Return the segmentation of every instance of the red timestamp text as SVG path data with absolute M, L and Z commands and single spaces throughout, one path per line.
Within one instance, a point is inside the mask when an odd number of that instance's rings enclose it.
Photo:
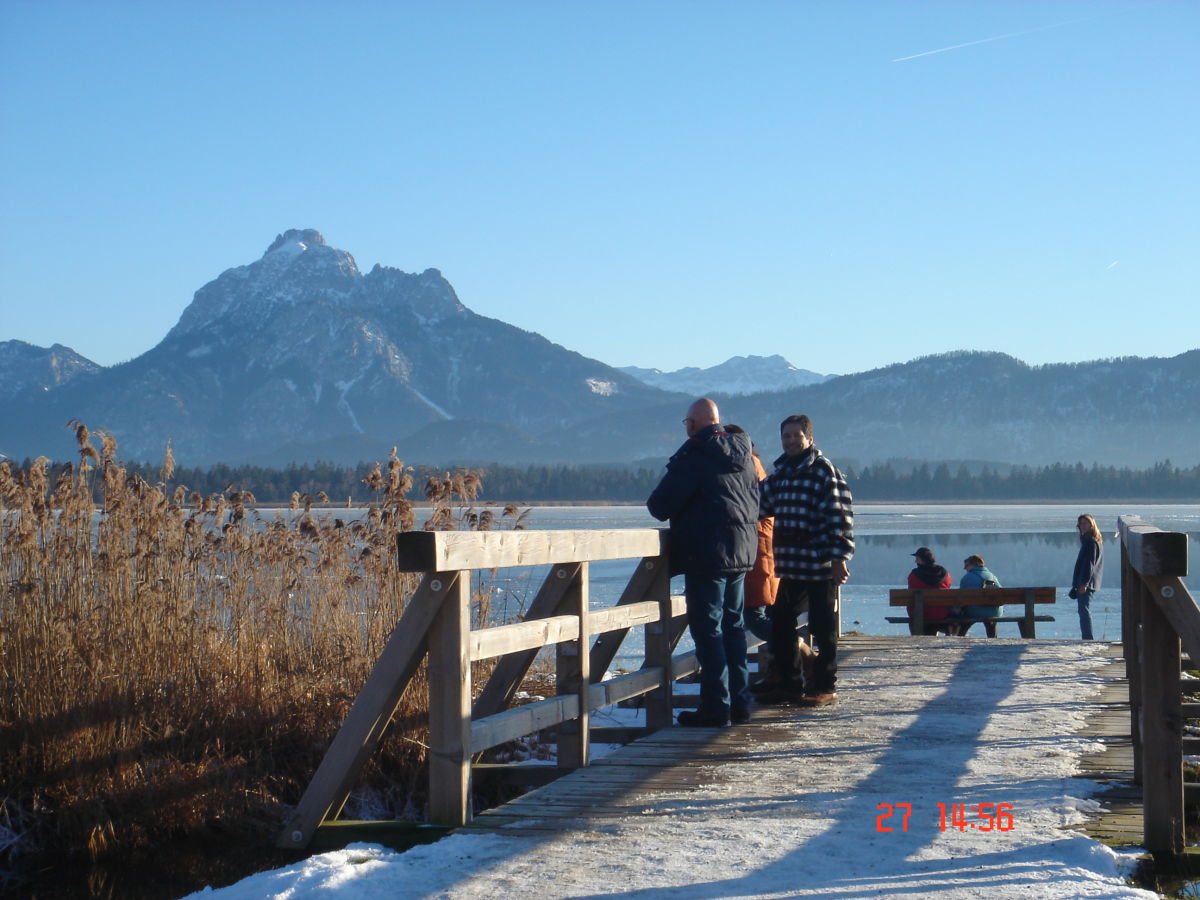
M 942 833 L 953 828 L 959 831 L 974 830 L 983 832 L 1012 830 L 1014 826 L 1013 805 L 1008 803 L 937 803 L 938 825 Z M 908 831 L 910 818 L 913 810 L 912 803 L 879 803 L 875 808 L 880 811 L 876 818 L 876 832 Z

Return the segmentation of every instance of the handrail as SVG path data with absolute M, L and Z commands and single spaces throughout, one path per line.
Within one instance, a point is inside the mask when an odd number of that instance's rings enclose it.
M 1121 553 L 1122 638 L 1129 686 L 1135 782 L 1142 784 L 1144 844 L 1150 852 L 1176 855 L 1184 853 L 1183 710 L 1180 687 L 1181 646 L 1195 664 L 1200 663 L 1200 610 L 1181 578 L 1188 574 L 1187 534 L 1163 531 L 1132 515 L 1119 518 Z
M 406 532 L 397 537 L 397 559 L 401 570 L 426 573 L 277 842 L 277 847 L 307 847 L 321 822 L 338 816 L 361 770 L 377 746 L 420 662 L 428 658 L 430 819 L 433 824 L 460 825 L 470 820 L 471 759 L 488 748 L 557 725 L 559 765 L 572 768 L 588 765 L 590 712 L 644 694 L 648 732 L 667 726 L 672 718 L 671 682 L 697 670 L 694 652 L 672 656 L 686 623 L 682 598 L 671 597 L 665 529 L 623 529 L 617 530 L 471 532 Z M 521 622 L 473 630 L 470 626 L 470 574 L 472 570 L 550 564 L 550 571 Z M 591 561 L 642 558 L 616 606 L 592 612 L 588 600 L 588 566 Z M 550 646 L 556 651 L 556 696 L 511 709 L 507 708 L 540 650 Z M 632 627 L 645 628 L 645 658 L 641 669 L 606 681 L 600 680 Z M 472 702 L 471 662 L 492 658 L 498 660 L 477 699 Z

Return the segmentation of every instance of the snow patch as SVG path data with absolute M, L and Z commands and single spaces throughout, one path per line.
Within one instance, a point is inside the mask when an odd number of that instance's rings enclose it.
M 589 378 L 585 381 L 592 393 L 602 396 L 611 396 L 617 393 L 619 389 L 617 385 L 613 382 L 596 378 Z
M 427 405 L 447 420 L 451 420 L 455 417 L 449 413 L 421 392 L 410 385 L 410 388 L 415 395 Z
M 766 749 L 750 747 L 721 764 L 722 776 L 685 789 L 627 798 L 641 814 L 542 835 L 461 832 L 400 854 L 362 843 L 247 879 L 228 888 L 193 895 L 210 900 L 317 897 L 337 898 L 394 896 L 486 900 L 515 893 L 533 897 L 737 898 L 923 896 L 960 900 L 982 896 L 1019 898 L 1155 898 L 1125 882 L 1133 856 L 1115 852 L 1069 828 L 1097 810 L 1096 783 L 1075 777 L 1080 759 L 1095 744 L 1074 732 L 1086 723 L 1088 699 L 1100 686 L 1092 647 L 1076 642 L 988 640 L 988 659 L 969 640 L 929 648 L 902 678 L 862 660 L 848 671 L 839 706 L 772 724 L 774 739 Z M 939 825 L 939 804 L 965 803 L 968 818 L 1001 802 L 1010 806 L 1013 824 L 1005 830 Z M 848 736 L 867 750 L 850 764 L 842 745 Z M 908 806 L 908 816 L 883 807 Z
M 365 431 L 360 424 L 347 398 L 347 394 L 360 379 L 361 375 L 349 381 L 341 381 L 335 382 L 335 386 L 340 390 L 341 394 L 338 400 L 337 405 L 338 410 L 344 414 L 350 421 L 352 427 L 360 434 L 365 433 Z
M 212 354 L 212 346 L 207 344 L 196 347 L 186 353 L 187 357 L 192 358 L 199 358 Z
M 280 243 L 275 249 L 271 251 L 271 256 L 281 257 L 285 258 L 298 256 L 308 249 L 307 243 L 300 241 L 286 241 Z

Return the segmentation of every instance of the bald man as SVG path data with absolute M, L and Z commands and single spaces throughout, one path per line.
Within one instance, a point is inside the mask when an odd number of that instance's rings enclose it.
M 719 727 L 748 722 L 750 697 L 743 612 L 745 574 L 752 569 L 756 555 L 759 487 L 749 437 L 744 433 L 731 434 L 720 428 L 718 407 L 711 399 L 702 398 L 691 404 L 683 421 L 688 438 L 667 463 L 667 471 L 647 501 L 648 512 L 661 521 L 670 520 L 669 547 L 672 574 L 684 574 L 688 622 L 700 667 L 700 704 L 698 710 L 681 712 L 677 719 L 682 726 Z

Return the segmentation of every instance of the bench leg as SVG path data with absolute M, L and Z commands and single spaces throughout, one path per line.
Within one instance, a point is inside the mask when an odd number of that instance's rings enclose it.
M 1022 638 L 1035 638 L 1035 627 L 1033 623 L 1022 619 L 1018 624 Z
M 988 638 L 997 638 L 997 622 L 984 622 L 985 631 Z

